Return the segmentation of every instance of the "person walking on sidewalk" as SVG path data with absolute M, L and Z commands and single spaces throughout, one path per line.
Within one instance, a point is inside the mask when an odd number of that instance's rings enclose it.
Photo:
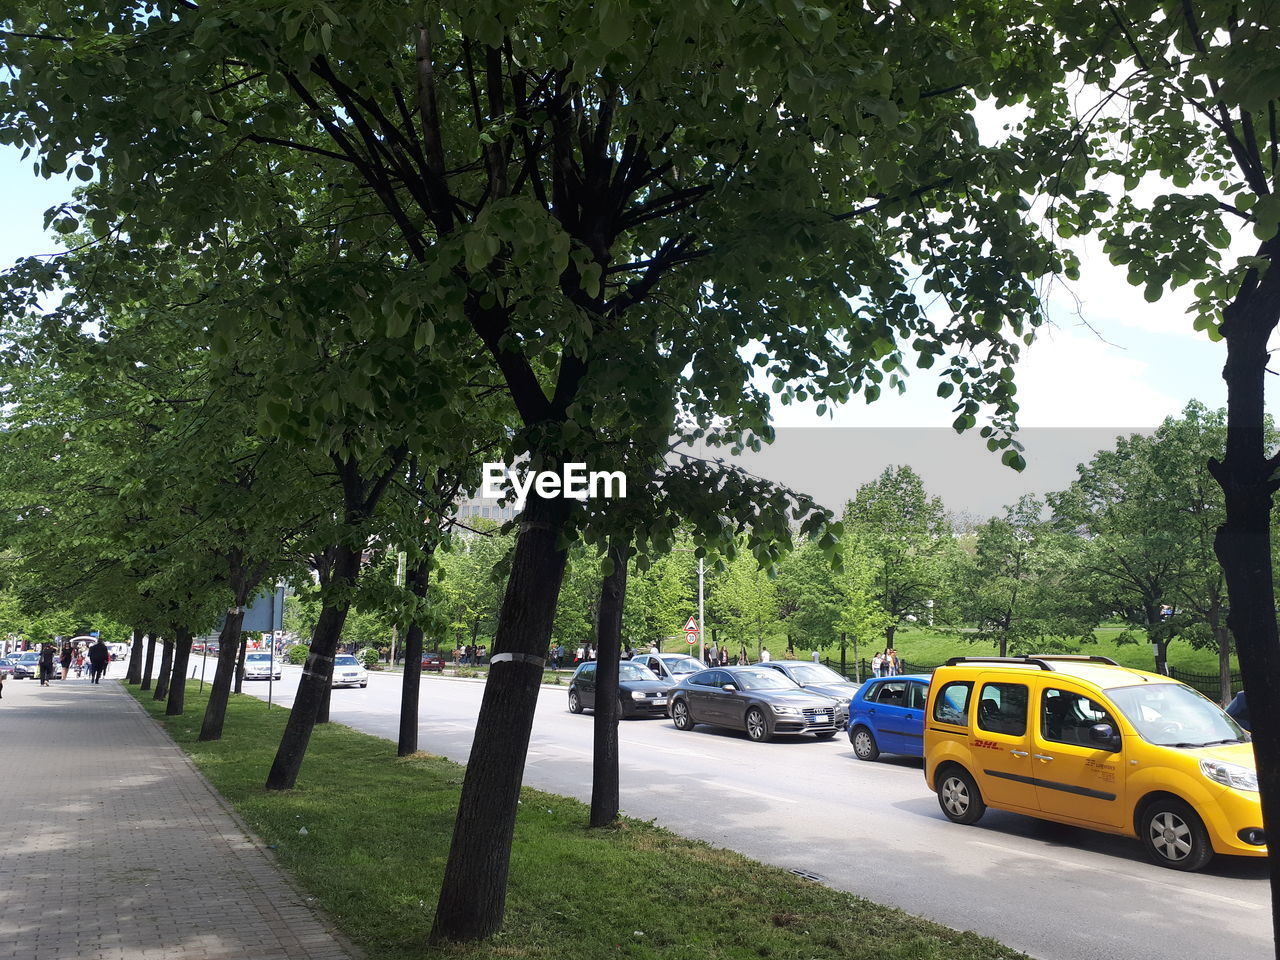
M 40 686 L 47 686 L 50 679 L 52 678 L 54 669 L 54 648 L 52 643 L 45 643 L 41 650 L 39 659 L 40 681 Z
M 99 683 L 102 676 L 106 671 L 110 656 L 110 651 L 106 644 L 100 639 L 89 648 L 88 654 L 91 666 L 91 682 L 95 684 Z
M 60 656 L 60 661 L 62 669 L 61 676 L 63 680 L 70 678 L 70 669 L 74 654 L 74 649 L 70 643 L 63 645 Z

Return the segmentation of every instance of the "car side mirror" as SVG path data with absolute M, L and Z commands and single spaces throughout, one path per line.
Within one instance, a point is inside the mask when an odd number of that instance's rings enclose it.
M 1090 740 L 1102 747 L 1114 752 L 1120 749 L 1120 738 L 1110 723 L 1099 723 L 1091 726 L 1089 732 Z
M 722 690 L 726 692 L 736 692 L 738 688 L 735 684 L 731 683 L 726 684 L 722 685 Z

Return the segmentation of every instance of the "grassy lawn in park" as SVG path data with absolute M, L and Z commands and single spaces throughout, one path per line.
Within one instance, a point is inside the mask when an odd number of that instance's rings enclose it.
M 148 692 L 139 699 L 265 843 L 274 847 L 280 863 L 371 960 L 441 957 L 486 960 L 495 957 L 594 960 L 620 958 L 687 960 L 942 960 L 991 960 L 1024 956 L 989 939 L 963 933 L 825 887 L 721 849 L 681 838 L 648 822 L 626 820 L 612 830 L 587 830 L 588 808 L 580 802 L 525 788 L 517 822 L 504 932 L 490 942 L 436 948 L 426 947 L 464 770 L 457 764 L 424 753 L 398 760 L 393 743 L 333 723 L 316 727 L 297 787 L 292 792 L 268 792 L 262 787 L 288 712 L 247 696 L 232 696 L 222 741 L 200 744 L 196 739 L 207 696 L 190 682 L 184 717 L 167 718 Z
M 900 656 L 912 663 L 938 664 L 953 656 L 993 655 L 997 652 L 993 644 L 971 643 L 956 632 L 915 626 L 897 630 L 894 644 Z M 1144 641 L 1120 643 L 1115 642 L 1126 628 L 1118 626 L 1104 626 L 1095 630 L 1096 643 L 1068 643 L 1069 651 L 1058 651 L 1110 657 L 1122 665 L 1150 671 L 1154 669 L 1154 656 L 1150 644 Z M 1218 671 L 1218 656 L 1215 649 L 1193 649 L 1189 643 L 1175 640 L 1168 648 L 1170 666 L 1177 669 L 1216 676 Z M 869 660 L 878 647 L 883 648 L 883 639 L 879 638 L 876 644 L 859 644 L 858 655 Z M 785 657 L 785 643 L 779 642 L 770 646 L 773 658 Z M 822 657 L 839 660 L 839 647 L 825 647 L 821 652 Z M 811 650 L 797 648 L 797 656 L 807 659 Z M 1131 635 L 1140 636 L 1140 631 L 1129 628 Z M 853 651 L 850 645 L 847 656 L 852 661 Z M 1239 670 L 1233 655 L 1232 669 Z

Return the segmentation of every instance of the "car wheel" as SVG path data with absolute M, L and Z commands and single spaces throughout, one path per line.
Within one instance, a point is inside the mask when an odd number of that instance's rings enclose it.
M 581 714 L 583 709 L 578 691 L 570 689 L 568 696 L 568 707 L 570 713 L 577 714 Z
M 685 731 L 692 730 L 695 725 L 687 705 L 683 700 L 678 700 L 671 706 L 671 716 L 675 727 L 679 730 Z
M 864 761 L 873 761 L 877 759 L 880 752 L 873 735 L 869 729 L 864 726 L 857 726 L 850 733 L 850 740 L 857 758 Z
M 756 742 L 766 742 L 771 739 L 767 718 L 761 710 L 754 707 L 748 710 L 745 720 L 746 731 L 750 739 Z
M 974 824 L 984 815 L 986 807 L 976 784 L 968 773 L 962 768 L 952 765 L 938 776 L 938 785 L 937 789 L 940 806 L 944 814 L 954 822 L 962 824 Z
M 1214 852 L 1207 831 L 1200 818 L 1189 805 L 1175 798 L 1160 798 L 1148 805 L 1141 816 L 1140 835 L 1152 860 L 1160 865 L 1183 871 L 1194 871 L 1202 868 L 1212 859 Z
M 367 681 L 360 683 L 359 687 L 363 689 L 367 687 L 368 683 Z

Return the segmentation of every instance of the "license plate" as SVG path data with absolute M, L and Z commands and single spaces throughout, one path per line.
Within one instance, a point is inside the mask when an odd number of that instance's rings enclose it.
M 655 705 L 667 705 L 667 698 L 663 698 L 654 698 L 651 702 Z

